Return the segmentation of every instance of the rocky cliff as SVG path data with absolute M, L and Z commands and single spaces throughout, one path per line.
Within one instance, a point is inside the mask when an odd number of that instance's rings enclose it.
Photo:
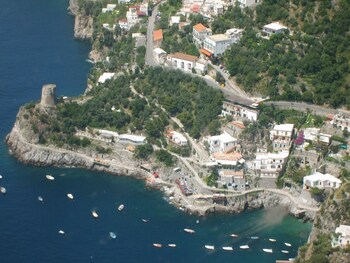
M 68 9 L 70 13 L 74 16 L 75 16 L 74 31 L 74 37 L 78 39 L 85 40 L 90 40 L 92 39 L 93 31 L 93 18 L 85 15 L 80 12 L 79 11 L 78 0 L 70 0 Z

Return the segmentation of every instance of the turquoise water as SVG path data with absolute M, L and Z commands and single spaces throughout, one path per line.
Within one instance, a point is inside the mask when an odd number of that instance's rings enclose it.
M 69 1 L 61 0 L 13 0 L 6 3 L 0 10 L 0 119 L 0 173 L 3 177 L 0 181 L 0 185 L 7 187 L 8 193 L 4 196 L 0 196 L 0 262 L 229 262 L 272 262 L 276 259 L 285 259 L 296 255 L 297 247 L 306 242 L 310 229 L 310 224 L 302 224 L 297 220 L 278 211 L 261 210 L 237 215 L 216 214 L 201 218 L 185 214 L 167 203 L 161 192 L 146 188 L 142 182 L 131 178 L 114 176 L 75 169 L 41 168 L 24 165 L 9 155 L 3 140 L 12 127 L 19 107 L 26 102 L 39 99 L 42 85 L 49 82 L 57 83 L 58 95 L 76 95 L 82 93 L 86 85 L 86 77 L 91 65 L 85 62 L 91 46 L 73 39 L 73 19 L 65 12 Z M 177 243 L 177 248 L 154 248 L 151 243 Z M 208 252 L 202 247 L 206 244 L 216 245 L 216 251 Z M 196 234 L 190 235 L 183 232 L 186 227 L 196 229 Z M 219 247 L 228 245 L 235 247 L 233 252 L 224 251 Z M 91 210 L 95 210 L 100 214 L 100 219 L 92 219 Z M 272 248 L 275 253 L 267 254 L 263 253 L 261 248 Z M 45 179 L 45 174 L 52 174 L 56 178 L 53 182 Z M 251 248 L 246 251 L 239 250 L 238 246 L 248 244 Z M 125 204 L 125 210 L 119 213 L 116 208 L 121 203 Z M 118 235 L 114 241 L 108 236 L 111 230 Z M 73 201 L 65 197 L 70 191 L 75 197 Z M 247 236 L 259 236 L 260 240 L 249 240 Z M 285 255 L 278 251 L 288 249 L 291 254 Z M 234 239 L 228 236 L 232 233 L 238 234 L 239 238 Z M 282 242 L 292 243 L 292 248 L 287 248 Z M 268 238 L 275 238 L 277 243 L 269 243 Z M 44 200 L 43 204 L 36 199 L 40 195 Z M 149 219 L 149 223 L 142 223 L 141 218 Z M 60 229 L 65 231 L 65 235 L 57 234 Z

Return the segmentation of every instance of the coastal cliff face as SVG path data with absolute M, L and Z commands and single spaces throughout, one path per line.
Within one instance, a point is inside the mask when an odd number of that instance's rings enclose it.
M 74 37 L 78 39 L 85 40 L 90 40 L 92 39 L 93 31 L 93 18 L 89 16 L 86 16 L 80 12 L 79 13 L 79 9 L 78 0 L 70 0 L 69 3 L 69 7 L 68 9 L 70 13 L 74 16 L 75 16 L 74 31 Z

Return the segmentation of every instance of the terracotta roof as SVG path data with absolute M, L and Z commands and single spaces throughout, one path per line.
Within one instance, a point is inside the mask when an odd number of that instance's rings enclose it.
M 197 24 L 192 28 L 194 29 L 198 32 L 200 32 L 208 29 L 202 24 L 200 23 L 198 24 Z
M 237 152 L 225 153 L 217 153 L 219 152 L 215 153 L 214 152 L 213 157 L 217 160 L 222 160 L 233 161 L 237 161 L 241 159 L 242 157 L 242 155 L 241 154 Z
M 242 170 L 237 171 L 233 170 L 221 170 L 220 173 L 220 175 L 225 176 L 230 176 L 239 177 L 243 178 L 244 176 L 244 174 Z
M 200 9 L 200 5 L 196 4 L 194 4 L 191 9 L 193 11 L 191 12 L 198 13 L 199 13 Z
M 245 127 L 243 123 L 235 121 L 232 121 L 230 124 L 237 127 L 241 129 L 245 129 Z
M 119 23 L 127 23 L 127 19 L 121 19 L 120 18 Z
M 177 52 L 173 54 L 169 54 L 169 57 L 180 59 L 188 61 L 196 61 L 198 58 L 195 56 L 190 55 L 178 52 Z
M 201 48 L 200 51 L 201 53 L 209 57 L 213 55 L 214 54 L 209 51 L 205 49 Z
M 153 32 L 153 41 L 156 41 L 163 40 L 163 34 L 162 29 L 160 29 Z

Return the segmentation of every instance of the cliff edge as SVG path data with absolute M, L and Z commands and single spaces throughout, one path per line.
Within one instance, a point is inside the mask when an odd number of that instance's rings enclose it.
M 93 31 L 93 18 L 82 13 L 80 11 L 78 3 L 78 0 L 70 0 L 68 9 L 69 13 L 75 17 L 74 30 L 74 37 L 78 39 L 85 40 L 90 40 L 92 39 Z

